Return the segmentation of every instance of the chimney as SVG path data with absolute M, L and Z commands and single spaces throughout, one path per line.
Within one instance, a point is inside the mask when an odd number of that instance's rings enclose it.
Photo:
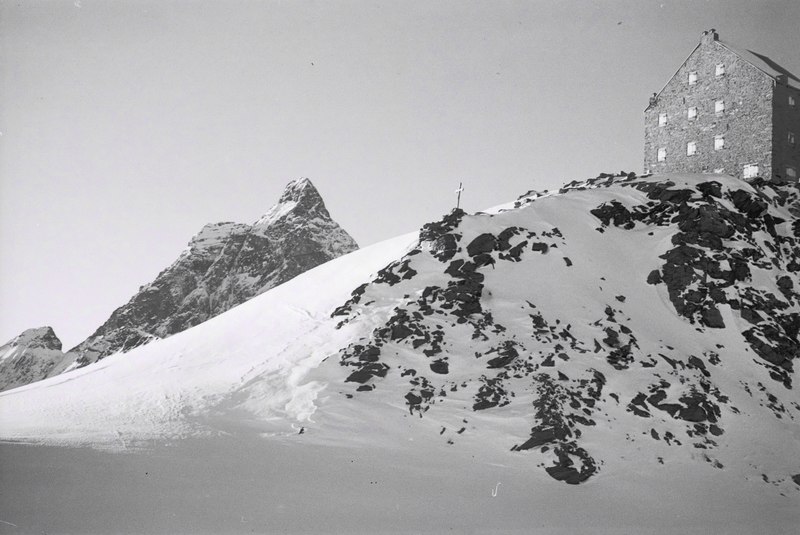
M 718 41 L 719 36 L 715 29 L 712 29 L 704 31 L 701 38 L 701 44 L 708 44 L 714 41 Z

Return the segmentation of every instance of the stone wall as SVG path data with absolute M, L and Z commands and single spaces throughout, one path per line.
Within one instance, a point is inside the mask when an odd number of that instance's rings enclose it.
M 645 151 L 644 166 L 646 172 L 721 172 L 742 178 L 744 165 L 758 164 L 760 177 L 772 178 L 773 118 L 773 79 L 750 64 L 715 40 L 713 34 L 708 34 L 680 68 L 645 112 Z M 724 148 L 715 151 L 715 138 L 718 134 L 724 136 Z M 714 113 L 716 100 L 723 100 L 726 108 L 721 114 Z M 692 156 L 687 156 L 687 143 L 695 141 L 697 152 Z M 658 148 L 666 148 L 666 162 L 657 162 Z M 697 116 L 694 121 L 686 118 L 689 107 L 697 107 Z M 715 76 L 716 64 L 724 63 L 725 75 Z M 689 86 L 688 77 L 691 71 L 697 72 L 697 83 Z M 667 124 L 659 127 L 659 116 L 662 112 L 667 114 Z
M 777 178 L 789 180 L 800 180 L 800 90 L 778 83 L 774 89 L 773 135 L 774 143 L 773 149 L 774 159 L 774 173 Z M 795 171 L 796 177 L 789 177 L 786 172 L 787 167 L 792 167 Z M 789 143 L 789 131 L 794 134 L 795 142 L 793 146 Z M 794 106 L 789 105 L 789 95 L 794 97 Z

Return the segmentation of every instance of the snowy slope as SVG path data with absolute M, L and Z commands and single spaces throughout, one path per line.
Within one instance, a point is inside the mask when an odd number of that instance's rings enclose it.
M 662 177 L 617 177 L 572 184 L 557 193 L 526 195 L 513 205 L 476 215 L 454 212 L 419 232 L 335 259 L 193 329 L 46 381 L 0 394 L 0 435 L 3 439 L 129 446 L 145 440 L 195 436 L 266 436 L 293 444 L 425 452 L 445 448 L 464 462 L 485 459 L 530 472 L 530 481 L 587 485 L 587 500 L 624 481 L 689 488 L 702 482 L 742 482 L 739 497 L 751 493 L 783 500 L 780 510 L 800 506 L 800 403 L 796 388 L 798 253 L 798 194 L 795 186 L 751 185 L 725 176 L 690 175 Z
M 106 358 L 92 365 L 0 394 L 0 432 L 5 439 L 44 439 L 49 442 L 68 443 L 114 443 L 121 440 L 182 436 L 213 431 L 200 421 L 231 396 L 252 382 L 273 380 L 273 388 L 252 400 L 264 403 L 271 416 L 286 417 L 280 428 L 291 431 L 291 423 L 306 416 L 315 388 L 296 385 L 295 377 L 346 342 L 347 333 L 337 331 L 325 312 L 347 299 L 351 289 L 394 258 L 413 242 L 415 236 L 409 235 L 382 243 L 322 265 L 250 301 L 187 331 Z M 284 407 L 290 399 L 294 404 Z

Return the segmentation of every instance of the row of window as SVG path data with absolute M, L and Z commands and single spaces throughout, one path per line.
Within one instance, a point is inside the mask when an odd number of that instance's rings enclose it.
M 718 117 L 719 116 L 723 115 L 725 111 L 725 104 L 724 100 L 717 100 L 714 107 L 715 113 Z M 687 109 L 687 118 L 689 121 L 693 121 L 697 119 L 698 113 L 698 109 L 695 105 Z M 658 124 L 660 126 L 665 126 L 668 121 L 668 117 L 667 113 L 659 113 Z
M 715 77 L 719 78 L 725 75 L 725 67 L 724 63 L 720 63 L 715 65 Z M 688 74 L 688 85 L 696 85 L 698 81 L 698 75 L 697 71 L 690 71 Z M 796 98 L 792 95 L 788 95 L 788 103 L 790 107 L 796 107 Z
M 715 65 L 715 77 L 719 78 L 725 75 L 725 67 L 724 63 L 720 63 Z M 696 85 L 698 80 L 698 75 L 697 71 L 690 71 L 688 74 L 688 85 Z
M 714 139 L 714 150 L 722 150 L 725 146 L 725 139 L 723 135 L 716 135 Z M 689 156 L 694 156 L 697 152 L 697 142 L 693 141 L 687 142 L 686 155 Z M 665 162 L 667 155 L 667 149 L 662 147 L 657 150 L 657 162 Z
M 725 110 L 725 105 L 724 100 L 719 100 L 715 102 L 715 113 L 718 115 L 722 115 Z M 689 107 L 687 110 L 687 119 L 690 121 L 696 120 L 697 116 L 697 107 Z M 658 122 L 659 126 L 666 126 L 668 119 L 667 113 L 660 113 L 659 115 Z M 789 145 L 794 146 L 796 142 L 796 137 L 794 132 L 789 131 L 787 134 L 787 141 Z M 721 136 L 715 136 L 718 138 Z
M 714 135 L 714 150 L 721 150 L 725 148 L 725 135 Z M 696 154 L 697 150 L 697 144 L 694 140 L 687 143 L 686 156 L 692 156 Z M 657 161 L 661 162 L 666 161 L 666 148 L 659 148 L 657 154 Z M 790 132 L 788 134 L 788 141 L 790 145 L 794 145 L 796 140 L 794 133 Z

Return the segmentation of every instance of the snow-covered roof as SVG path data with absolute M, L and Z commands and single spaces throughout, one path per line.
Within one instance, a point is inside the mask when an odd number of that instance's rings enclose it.
M 744 60 L 776 80 L 781 77 L 785 77 L 787 84 L 796 89 L 800 89 L 800 79 L 765 55 L 759 54 L 750 50 L 738 47 L 726 41 L 717 40 L 718 43 L 737 55 Z

